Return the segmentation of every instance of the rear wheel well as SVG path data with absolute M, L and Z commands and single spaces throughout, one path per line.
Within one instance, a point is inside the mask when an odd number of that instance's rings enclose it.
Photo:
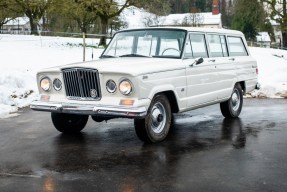
M 169 101 L 171 107 L 171 111 L 172 113 L 176 113 L 179 112 L 179 109 L 176 97 L 173 91 L 167 91 L 158 93 L 157 92 L 157 96 L 159 94 L 164 94 L 167 98 Z
M 240 81 L 242 82 L 238 82 L 236 83 L 240 84 L 244 95 L 246 94 L 246 86 L 244 81 Z

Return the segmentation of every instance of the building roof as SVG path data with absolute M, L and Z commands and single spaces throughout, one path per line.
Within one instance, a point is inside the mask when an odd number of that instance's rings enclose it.
M 27 17 L 18 17 L 13 20 L 11 20 L 4 25 L 8 25 L 11 26 L 16 25 L 14 26 L 21 25 L 27 25 L 25 24 L 29 23 L 29 18 Z
M 172 14 L 165 16 L 160 16 L 147 12 L 146 10 L 131 6 L 123 11 L 120 16 L 122 20 L 126 22 L 129 29 L 130 28 L 140 28 L 148 25 L 152 26 L 153 25 L 170 26 L 181 25 L 185 22 L 185 18 L 191 15 L 189 14 L 191 13 L 177 14 Z M 205 13 L 198 13 L 201 15 L 202 19 L 200 23 L 198 24 L 205 25 L 218 25 L 220 28 L 222 23 L 221 20 L 221 14 L 216 15 L 212 15 L 212 12 L 207 12 Z
M 169 25 L 180 24 L 184 23 L 185 18 L 186 18 L 190 17 L 191 13 L 185 13 L 183 14 L 172 14 L 165 16 L 161 17 L 161 24 L 164 25 Z M 201 24 L 206 25 L 220 25 L 221 23 L 221 14 L 215 15 L 212 14 L 212 12 L 207 12 L 205 13 L 197 13 L 198 16 L 202 18 L 199 19 L 203 20 L 199 23 Z

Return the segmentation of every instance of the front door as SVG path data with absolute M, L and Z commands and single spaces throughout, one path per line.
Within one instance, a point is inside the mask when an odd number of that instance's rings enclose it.
M 203 105 L 215 101 L 217 98 L 217 87 L 216 89 L 217 79 L 216 63 L 213 58 L 209 58 L 206 43 L 206 39 L 205 34 L 197 33 L 190 33 L 186 45 L 184 59 L 183 61 L 186 66 L 187 95 L 187 108 L 194 108 L 198 106 Z M 199 64 L 195 64 L 195 60 L 199 58 L 203 58 L 203 62 Z

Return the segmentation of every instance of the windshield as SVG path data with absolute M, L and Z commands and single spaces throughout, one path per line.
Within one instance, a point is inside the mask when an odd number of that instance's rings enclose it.
M 158 29 L 152 30 L 123 31 L 116 34 L 107 48 L 101 57 L 103 58 L 120 57 L 151 57 L 174 58 L 180 58 L 183 48 L 186 32 L 178 30 L 160 30 Z

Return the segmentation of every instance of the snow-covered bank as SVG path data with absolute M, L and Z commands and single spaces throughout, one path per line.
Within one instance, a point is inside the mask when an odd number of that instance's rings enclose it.
M 259 91 L 255 91 L 251 94 L 253 98 L 254 97 L 267 98 L 287 98 L 287 51 L 277 49 L 255 48 L 250 48 L 251 53 L 253 57 L 257 60 L 258 64 L 259 72 L 258 80 L 262 87 Z
M 39 69 L 77 62 L 81 62 L 83 59 L 83 50 L 81 46 L 79 46 L 82 42 L 81 38 L 46 37 L 34 36 L 12 35 L 0 35 L 0 118 L 7 117 L 11 112 L 16 112 L 18 108 L 28 106 L 33 99 L 37 96 L 38 92 L 36 82 L 36 73 Z M 104 49 L 94 49 L 88 48 L 86 52 L 86 60 L 92 60 L 92 53 L 95 59 L 97 59 Z M 86 39 L 87 44 L 97 46 L 98 40 L 96 39 Z
M 82 55 L 83 51 L 81 46 L 75 46 L 82 43 L 82 39 L 76 38 L 50 37 L 27 36 L 15 35 L 0 35 L 0 118 L 8 115 L 13 112 L 17 111 L 18 107 L 23 107 L 28 106 L 31 101 L 37 96 L 38 92 L 35 79 L 36 73 L 39 69 L 72 63 L 82 61 L 83 56 Z M 253 92 L 251 97 L 267 97 L 272 98 L 287 97 L 287 51 L 273 49 L 255 48 L 250 48 L 253 57 L 257 58 L 259 69 L 259 81 L 262 86 L 262 90 Z M 88 48 L 86 54 L 86 60 L 92 60 L 92 52 L 96 60 L 104 49 L 94 49 Z M 96 45 L 98 40 L 87 39 L 87 43 L 91 45 Z

